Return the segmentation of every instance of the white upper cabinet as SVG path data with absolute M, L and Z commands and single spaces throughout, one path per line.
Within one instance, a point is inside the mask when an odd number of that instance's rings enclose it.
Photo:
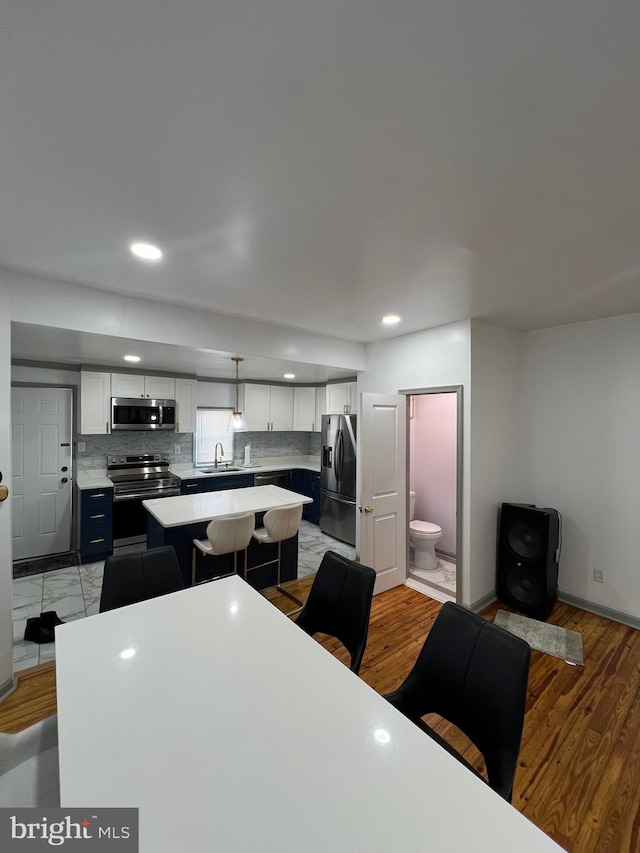
M 134 398 L 175 399 L 175 379 L 171 377 L 153 376 L 146 376 L 139 374 L 111 373 L 111 396 L 115 397 Z
M 139 398 L 144 397 L 144 375 L 111 373 L 111 396 L 122 398 Z
M 279 386 L 271 386 L 270 404 L 271 430 L 278 431 L 289 431 L 293 430 L 293 413 L 294 391 L 293 387 Z
M 316 387 L 295 387 L 293 400 L 294 404 L 294 416 L 293 429 L 296 431 L 313 431 L 316 427 Z
M 176 398 L 176 381 L 173 377 L 150 376 L 144 376 L 144 396 L 153 399 L 166 399 L 170 400 Z
M 177 417 L 176 432 L 183 433 L 191 433 L 195 432 L 196 424 L 196 394 L 197 384 L 196 380 L 177 378 L 175 380 L 175 397 L 177 408 Z
M 266 431 L 270 429 L 270 386 L 264 385 L 255 385 L 246 383 L 240 387 L 240 403 L 247 425 L 248 431 Z
M 240 387 L 241 397 L 241 408 L 245 416 L 248 431 L 293 431 L 293 387 L 261 385 L 245 383 Z
M 342 383 L 330 384 L 326 386 L 326 410 L 325 414 L 341 414 L 348 413 L 355 414 L 357 410 L 357 382 L 351 382 L 349 383 Z
M 316 410 L 313 432 L 322 432 L 322 415 L 326 413 L 326 386 L 322 386 L 315 389 L 315 404 Z
M 80 394 L 80 434 L 107 434 L 110 430 L 110 404 L 111 374 L 101 372 L 81 371 Z

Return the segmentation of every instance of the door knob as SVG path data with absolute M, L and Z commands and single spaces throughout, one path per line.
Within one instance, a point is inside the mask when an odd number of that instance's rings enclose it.
M 9 494 L 9 491 L 6 485 L 0 485 L 0 502 L 6 500 Z
M 367 513 L 371 513 L 374 511 L 372 507 L 368 505 L 364 507 L 364 512 Z
M 63 477 L 62 479 L 61 477 L 61 482 L 64 483 L 68 482 L 68 478 L 67 477 Z

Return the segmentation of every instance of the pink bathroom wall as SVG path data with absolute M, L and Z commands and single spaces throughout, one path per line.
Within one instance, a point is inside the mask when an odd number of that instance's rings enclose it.
M 456 555 L 456 464 L 457 442 L 457 398 L 454 392 L 417 395 L 414 398 L 414 415 L 410 427 L 410 488 L 416 492 L 416 518 L 439 524 L 444 532 L 436 548 L 452 555 Z

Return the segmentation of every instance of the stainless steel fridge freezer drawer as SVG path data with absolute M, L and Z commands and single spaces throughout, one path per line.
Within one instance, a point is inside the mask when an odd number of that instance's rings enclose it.
M 320 506 L 320 520 L 319 524 L 321 531 L 355 547 L 356 513 L 356 505 L 355 500 L 351 500 L 322 491 Z

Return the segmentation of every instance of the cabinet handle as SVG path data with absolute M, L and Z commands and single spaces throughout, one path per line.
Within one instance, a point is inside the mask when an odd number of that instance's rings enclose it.
M 193 488 L 197 488 L 199 484 L 188 484 L 184 487 L 188 489 Z
M 102 498 L 106 497 L 106 494 L 104 493 L 94 493 L 89 496 L 91 499 Z
M 103 538 L 98 539 L 90 540 L 90 543 L 88 544 L 98 544 L 103 542 L 106 540 Z
M 90 519 L 97 519 L 106 517 L 106 514 L 102 513 L 104 514 L 98 514 L 92 515 L 91 514 Z

